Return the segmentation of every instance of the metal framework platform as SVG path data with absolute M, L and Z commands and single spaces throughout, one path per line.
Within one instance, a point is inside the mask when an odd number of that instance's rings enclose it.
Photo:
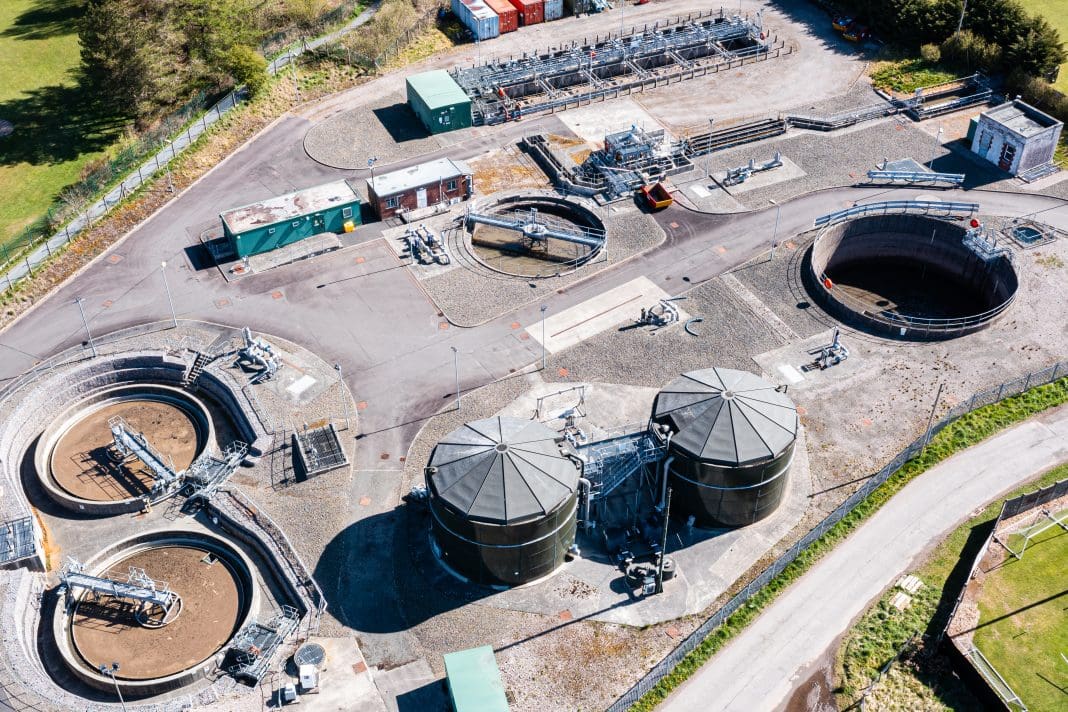
M 269 667 L 276 653 L 289 635 L 296 629 L 300 619 L 299 611 L 291 606 L 282 606 L 279 613 L 266 623 L 260 623 L 254 620 L 239 632 L 231 644 L 230 649 L 235 653 L 237 663 L 229 668 L 230 674 L 239 679 L 247 679 L 257 685 Z
M 520 233 L 534 243 L 543 243 L 550 238 L 584 246 L 594 250 L 601 249 L 605 240 L 605 234 L 603 230 L 575 225 L 561 220 L 555 220 L 533 208 L 526 210 L 515 210 L 512 217 L 482 214 L 468 210 L 465 219 L 469 228 L 475 223 L 488 225 Z
M 775 46 L 765 37 L 760 13 L 753 19 L 726 15 L 721 8 L 717 13 L 673 25 L 633 28 L 630 35 L 613 37 L 581 46 L 576 43 L 553 51 L 495 60 L 471 67 L 453 69 L 452 76 L 471 99 L 475 123 L 493 124 L 541 113 L 560 110 L 631 91 L 654 87 L 663 82 L 689 79 L 741 64 L 750 59 L 766 59 L 773 50 L 781 51 L 781 42 Z
M 155 620 L 155 625 L 169 622 L 173 613 L 180 604 L 180 598 L 166 582 L 158 581 L 149 576 L 143 568 L 129 567 L 125 581 L 107 576 L 95 576 L 84 573 L 84 565 L 73 558 L 69 558 L 60 571 L 60 579 L 68 594 L 68 602 L 74 603 L 74 589 L 79 588 L 88 591 L 95 596 L 108 596 L 116 599 L 133 601 L 139 604 L 138 619 L 143 624 L 149 624 L 149 619 L 144 615 L 153 607 L 158 607 L 162 612 L 162 616 Z
M 133 430 L 121 416 L 114 416 L 107 421 L 113 438 L 113 449 L 124 462 L 132 457 L 140 460 L 149 470 L 155 482 L 152 493 L 156 495 L 169 491 L 178 482 L 180 475 L 171 460 L 155 450 L 144 435 Z
M 662 460 L 666 452 L 666 446 L 647 429 L 595 442 L 579 448 L 579 455 L 585 462 L 583 476 L 591 482 L 591 498 L 595 500 L 606 496 L 628 478 L 635 474 L 642 466 Z
M 309 477 L 348 465 L 348 458 L 344 451 L 334 424 L 330 423 L 323 426 L 295 432 L 296 449 L 305 473 Z
M 15 562 L 36 555 L 36 535 L 32 515 L 0 523 L 0 565 Z

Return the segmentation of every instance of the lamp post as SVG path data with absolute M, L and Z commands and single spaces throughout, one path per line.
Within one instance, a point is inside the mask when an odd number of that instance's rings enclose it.
M 349 430 L 350 415 L 348 399 L 341 368 L 340 363 L 335 363 L 334 366 L 335 370 L 337 371 L 340 389 L 340 393 L 344 408 L 345 428 Z
M 460 383 L 459 378 L 459 370 L 458 351 L 456 347 L 452 345 L 451 349 L 454 355 L 454 371 L 455 377 L 456 399 L 456 409 L 460 411 L 461 405 Z
M 776 206 L 776 215 L 773 233 L 771 256 L 774 260 L 774 254 L 777 243 L 777 234 L 779 227 L 781 207 L 775 200 L 769 199 L 770 203 Z
M 542 350 L 541 367 L 543 371 L 546 367 L 546 343 L 545 320 L 547 309 L 548 309 L 547 305 L 543 305 L 540 307 L 541 317 L 541 336 Z
M 940 125 L 937 132 L 936 139 L 936 145 L 929 166 L 933 171 L 933 163 L 937 156 L 939 149 L 941 146 L 941 139 L 943 135 L 944 131 L 944 127 Z
M 620 0 L 620 40 L 622 44 L 624 32 L 624 11 L 626 3 L 626 0 Z
M 174 328 L 178 327 L 175 308 L 172 296 L 166 274 L 167 261 L 161 261 L 161 265 L 160 269 L 168 301 L 172 316 L 172 320 Z
M 80 297 L 76 297 L 75 302 L 78 307 L 92 353 L 93 358 L 97 356 L 97 352 L 87 320 L 82 305 L 84 299 Z
M 112 662 L 110 666 L 103 664 L 98 665 L 98 669 L 102 675 L 109 676 L 112 680 L 123 711 L 125 712 L 126 710 L 125 704 L 121 694 L 121 691 L 117 683 L 115 674 L 119 669 L 119 662 Z
M 377 157 L 371 157 L 367 159 L 367 164 L 370 170 L 371 176 L 371 187 L 373 191 L 375 189 L 374 180 L 374 166 L 378 159 Z

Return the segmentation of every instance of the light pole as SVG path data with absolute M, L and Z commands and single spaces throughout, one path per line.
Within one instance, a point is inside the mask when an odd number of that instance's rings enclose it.
M 777 243 L 777 234 L 779 227 L 781 207 L 775 200 L 769 199 L 770 203 L 776 206 L 776 215 L 773 233 L 771 257 L 774 259 L 774 254 Z
M 546 343 L 545 322 L 545 318 L 548 307 L 545 305 L 540 306 L 541 318 L 542 351 L 541 366 L 543 371 L 546 367 Z
M 367 164 L 370 170 L 371 176 L 371 187 L 373 191 L 375 189 L 374 178 L 374 166 L 378 159 L 377 157 L 371 157 L 367 159 Z
M 175 156 L 175 150 L 172 139 L 165 140 L 165 144 L 169 146 L 171 150 L 171 158 L 165 163 L 167 183 L 167 192 L 171 193 L 175 192 L 170 165 L 171 160 L 173 160 Z
M 936 144 L 935 149 L 930 162 L 929 166 L 933 171 L 933 163 L 937 156 L 939 149 L 941 146 L 941 139 L 943 135 L 944 131 L 944 127 L 940 125 L 937 132 L 936 139 Z
M 92 353 L 93 358 L 97 356 L 97 352 L 87 320 L 82 305 L 84 298 L 78 297 L 74 300 L 78 307 L 88 339 L 88 340 Z
M 172 316 L 173 327 L 177 329 L 178 325 L 174 304 L 166 275 L 166 271 L 167 261 L 161 261 L 161 268 L 160 268 L 165 290 Z
M 103 664 L 98 665 L 98 669 L 102 675 L 109 676 L 112 680 L 123 711 L 125 712 L 126 710 L 125 704 L 121 694 L 121 691 L 117 683 L 115 674 L 119 669 L 119 663 L 113 661 L 110 666 Z
M 624 9 L 626 4 L 626 0 L 620 0 L 620 40 L 622 44 L 624 32 Z
M 335 363 L 334 367 L 338 375 L 341 397 L 344 407 L 345 427 L 347 431 L 349 429 L 350 415 L 349 406 L 346 389 L 343 379 L 341 367 L 339 363 Z
M 964 19 L 968 4 L 968 0 L 964 0 L 956 32 L 960 33 L 962 29 Z
M 456 409 L 460 411 L 461 405 L 461 400 L 459 376 L 459 370 L 458 351 L 456 347 L 452 345 L 451 349 L 454 355 L 454 369 L 456 393 Z

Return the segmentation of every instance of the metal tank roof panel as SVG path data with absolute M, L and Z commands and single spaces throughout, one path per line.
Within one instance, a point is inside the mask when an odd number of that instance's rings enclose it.
M 428 466 L 438 468 L 429 478 L 432 491 L 449 505 L 473 520 L 499 524 L 517 523 L 544 515 L 554 510 L 575 492 L 580 474 L 579 465 L 560 451 L 557 433 L 540 422 L 506 417 L 496 417 L 469 423 L 447 435 L 435 447 Z
M 685 373 L 658 393 L 653 418 L 659 422 L 669 422 L 674 430 L 672 446 L 699 460 L 728 465 L 739 465 L 757 462 L 775 457 L 787 449 L 794 441 L 798 427 L 796 408 L 790 398 L 763 379 L 751 373 L 732 369 L 714 368 Z

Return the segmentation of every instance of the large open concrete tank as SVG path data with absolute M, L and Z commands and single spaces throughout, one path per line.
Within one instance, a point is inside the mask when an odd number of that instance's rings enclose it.
M 519 585 L 548 575 L 561 565 L 575 538 L 577 494 L 582 465 L 555 431 L 538 422 L 506 417 L 495 417 L 466 424 L 437 442 L 426 470 L 434 542 L 443 561 L 460 574 L 481 584 Z
M 684 520 L 693 515 L 698 527 L 741 527 L 767 517 L 779 506 L 784 494 L 798 427 L 796 408 L 791 399 L 771 384 L 750 373 L 733 369 L 714 368 L 685 373 L 657 394 L 652 420 L 668 428 L 671 434 L 669 453 L 671 460 L 669 479 L 673 492 L 670 514 Z
M 920 215 L 895 214 L 863 217 L 827 227 L 819 235 L 812 246 L 803 275 L 811 293 L 829 313 L 847 323 L 878 334 L 911 339 L 942 339 L 962 336 L 988 326 L 1009 308 L 1018 290 L 1018 279 L 1008 251 L 966 240 L 967 228 L 954 222 Z

